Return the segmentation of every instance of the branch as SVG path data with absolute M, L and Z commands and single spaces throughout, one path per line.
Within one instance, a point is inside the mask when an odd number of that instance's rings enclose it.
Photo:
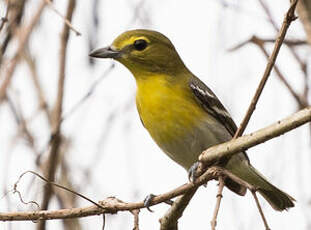
M 265 71 L 258 87 L 246 114 L 240 126 L 234 136 L 234 138 L 241 136 L 241 135 L 244 131 L 256 107 L 256 105 L 265 85 L 266 81 L 267 81 L 275 62 L 282 44 L 284 40 L 286 33 L 292 21 L 296 19 L 295 15 L 294 17 L 295 8 L 297 4 L 298 0 L 294 0 L 296 1 L 293 1 L 284 18 L 282 26 L 278 36 L 272 53 L 268 61 Z
M 257 209 L 258 209 L 262 219 L 264 223 L 265 229 L 266 230 L 272 230 L 269 227 L 263 212 L 258 199 L 256 193 L 256 191 L 254 190 L 252 191 L 251 191 L 256 203 Z
M 269 43 L 275 43 L 276 41 L 276 39 L 266 38 L 261 38 L 255 35 L 253 35 L 252 38 L 251 38 L 236 45 L 231 48 L 228 49 L 228 52 L 232 52 L 237 50 L 243 47 L 251 42 L 254 42 L 251 40 L 255 37 L 258 42 L 262 44 Z M 308 45 L 307 41 L 303 40 L 295 39 L 290 40 L 286 39 L 284 39 L 283 44 L 287 45 L 289 47 L 293 46 L 297 46 Z
M 177 230 L 178 228 L 178 219 L 182 217 L 183 212 L 188 205 L 198 188 L 196 187 L 191 189 L 184 194 L 175 201 L 165 214 L 160 220 L 160 230 Z
M 218 192 L 216 196 L 216 204 L 214 212 L 212 221 L 211 222 L 211 228 L 212 230 L 216 230 L 217 220 L 218 212 L 220 207 L 220 203 L 223 196 L 222 197 L 222 192 L 225 184 L 224 183 L 224 178 L 221 176 L 219 176 L 219 185 Z
M 304 27 L 307 34 L 307 39 L 306 44 L 311 44 L 310 42 L 311 28 L 310 26 L 311 16 L 310 12 L 306 8 L 308 8 L 309 4 L 305 5 L 306 1 L 305 0 L 301 0 L 297 5 L 297 11 L 299 15 L 300 20 L 302 23 Z M 303 96 L 304 96 L 303 100 L 308 102 L 308 96 L 307 98 L 308 92 L 308 77 L 307 66 L 306 61 L 303 61 L 298 54 L 294 48 L 290 45 L 288 45 L 289 50 L 292 54 L 293 56 L 296 60 L 300 67 L 305 79 L 305 87 Z M 277 24 L 273 18 L 271 13 L 267 5 L 264 1 L 265 0 L 259 0 L 259 2 L 264 10 L 269 20 L 273 27 L 276 32 L 280 32 L 279 31 Z M 262 42 L 260 46 L 263 46 Z M 309 16 L 308 17 L 308 12 L 309 12 Z M 286 41 L 283 42 L 286 44 Z M 284 84 L 286 84 L 285 81 Z M 308 32 L 309 29 L 309 34 Z
M 225 143 L 212 147 L 203 153 L 200 157 L 201 162 L 209 163 L 222 157 L 229 157 L 244 150 L 283 134 L 304 124 L 311 121 L 311 107 L 308 107 L 276 123 L 251 134 L 243 136 Z M 0 213 L 0 221 L 15 221 L 28 220 L 33 221 L 38 220 L 61 219 L 84 217 L 94 215 L 99 215 L 105 213 L 115 213 L 119 211 L 127 211 L 144 208 L 144 202 L 132 203 L 126 203 L 118 201 L 116 198 L 110 197 L 103 201 L 99 202 L 100 207 L 97 205 L 81 208 L 74 208 L 51 211 L 19 212 Z M 169 192 L 156 196 L 152 200 L 151 205 L 155 205 L 186 193 L 212 179 L 217 179 L 219 175 L 229 176 L 233 180 L 238 181 L 239 178 L 235 179 L 232 175 L 225 170 L 214 166 L 208 169 L 202 176 L 198 177 L 196 181 L 185 184 Z M 252 190 L 251 186 L 244 182 L 237 182 Z
M 114 214 L 119 211 L 130 211 L 138 209 L 145 208 L 144 202 L 130 203 L 125 203 L 114 197 L 110 197 L 97 203 L 99 204 L 82 208 L 75 208 L 63 209 L 52 211 L 44 211 L 46 210 L 31 212 L 18 212 L 0 213 L 0 221 L 23 221 L 28 220 L 32 221 L 39 220 L 62 219 L 74 218 L 98 215 L 106 213 Z M 195 183 L 188 183 L 181 186 L 171 191 L 154 197 L 151 202 L 151 205 L 155 205 L 164 202 L 173 198 L 181 195 L 194 188 L 206 183 L 209 180 L 216 178 L 216 174 L 222 171 L 219 167 L 211 167 L 201 176 L 197 179 Z
M 37 109 L 41 110 L 42 109 L 45 113 L 49 124 L 51 124 L 51 115 L 49 109 L 49 108 L 44 91 L 39 80 L 39 78 L 37 70 L 36 62 L 34 58 L 35 57 L 32 57 L 30 53 L 26 51 L 23 52 L 23 57 L 27 64 L 31 73 L 31 77 L 33 81 L 33 84 L 36 90 L 39 103 L 39 108 Z
M 303 0 L 301 1 L 300 1 L 297 7 L 297 10 L 300 20 L 301 21 L 305 31 L 307 37 L 307 41 L 311 46 L 311 20 L 310 5 L 309 1 Z
M 8 20 L 8 15 L 10 8 L 10 0 L 8 0 L 7 3 L 6 11 L 5 16 L 1 17 L 0 26 L 0 33 L 4 25 Z
M 48 159 L 45 163 L 46 165 L 46 169 L 45 173 L 49 181 L 53 181 L 58 164 L 59 154 L 62 140 L 61 133 L 61 118 L 63 106 L 64 91 L 65 77 L 65 72 L 67 51 L 67 47 L 69 36 L 69 28 L 65 22 L 62 32 L 61 37 L 60 62 L 57 97 L 53 112 L 52 128 L 51 141 L 51 150 Z M 52 193 L 52 187 L 49 183 L 48 185 L 44 187 L 44 191 L 42 203 L 42 209 L 47 210 Z M 76 0 L 70 0 L 68 4 L 67 9 L 66 16 L 67 20 L 71 21 L 72 17 L 75 8 Z M 45 222 L 43 221 L 39 223 L 37 230 L 45 230 Z
M 46 4 L 45 2 L 41 2 L 41 3 L 38 8 L 36 14 L 35 12 L 34 16 L 28 25 L 22 30 L 23 32 L 20 38 L 18 49 L 13 57 L 7 67 L 6 73 L 3 80 L 2 84 L 0 87 L 0 104 L 5 99 L 6 91 L 6 90 L 10 83 L 17 64 L 24 48 L 27 42 L 34 27 L 39 20 L 40 17 Z
M 308 103 L 305 98 L 300 96 L 291 86 L 288 82 L 285 77 L 281 72 L 277 65 L 275 63 L 274 68 L 275 72 L 280 80 L 285 86 L 289 91 L 290 93 L 295 99 L 298 104 L 300 109 L 305 107 L 309 104 Z M 229 50 L 232 51 L 233 51 L 249 43 L 252 43 L 258 46 L 268 60 L 269 60 L 269 56 L 268 52 L 264 46 L 265 40 L 263 40 L 254 35 L 249 39 L 246 41 L 239 44 L 231 49 Z
M 271 125 L 257 131 L 232 140 L 225 143 L 213 146 L 206 150 L 200 155 L 199 160 L 205 164 L 210 165 L 214 162 L 218 161 L 222 158 L 229 158 L 236 153 L 245 151 L 250 148 L 266 141 L 279 136 L 304 124 L 311 121 L 311 106 L 297 112 L 290 116 Z
M 80 36 L 81 34 L 78 30 L 73 27 L 73 25 L 72 25 L 70 20 L 67 20 L 69 19 L 65 17 L 58 11 L 50 0 L 45 0 L 48 5 L 49 3 L 49 5 L 54 12 L 63 19 L 66 25 L 74 32 L 75 32 L 76 36 Z
M 140 210 L 138 209 L 134 210 L 132 210 L 131 213 L 133 214 L 134 218 L 134 225 L 133 230 L 139 230 L 139 214 Z
M 295 20 L 294 13 L 296 5 L 298 0 L 295 0 L 290 6 L 284 18 L 283 23 L 272 54 L 268 62 L 264 73 L 260 83 L 257 89 L 249 107 L 243 120 L 240 126 L 236 132 L 233 138 L 234 139 L 242 135 L 255 109 L 260 96 L 273 67 L 281 46 L 283 42 L 288 28 L 293 20 Z M 180 212 L 176 219 L 176 215 L 170 215 L 170 211 L 161 219 L 165 219 L 170 225 L 172 229 L 177 229 L 177 222 L 181 215 L 187 204 L 186 204 Z M 200 175 L 206 167 L 203 160 L 200 160 L 200 163 L 197 169 L 197 174 Z M 212 220 L 216 223 L 216 218 Z M 202 152 L 200 158 L 202 158 Z M 161 224 L 161 230 L 162 228 L 162 222 Z M 216 227 L 213 224 L 212 227 Z M 194 195 L 193 193 L 190 198 Z M 165 229 L 170 229 L 169 227 Z M 210 159 L 211 161 L 214 159 Z M 172 220 L 169 219 L 172 218 Z

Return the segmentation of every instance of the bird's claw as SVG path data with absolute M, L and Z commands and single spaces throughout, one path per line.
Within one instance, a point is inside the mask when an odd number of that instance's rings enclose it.
M 149 194 L 149 196 L 148 194 L 144 200 L 144 205 L 147 209 L 149 212 L 153 212 L 154 211 L 150 209 L 150 207 L 152 203 L 152 201 L 155 196 L 154 194 Z
M 197 176 L 197 171 L 199 164 L 199 162 L 195 162 L 189 169 L 188 172 L 188 178 L 190 182 L 194 182 L 197 178 L 198 174 Z

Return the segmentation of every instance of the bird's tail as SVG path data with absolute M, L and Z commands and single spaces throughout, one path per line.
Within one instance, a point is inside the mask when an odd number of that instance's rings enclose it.
M 295 199 L 286 193 L 282 191 L 273 185 L 264 178 L 255 168 L 250 165 L 250 167 L 254 175 L 255 186 L 258 186 L 258 191 L 269 203 L 275 210 L 279 211 L 286 210 L 289 208 L 294 207 L 294 205 L 293 201 L 295 201 Z
M 295 199 L 286 193 L 282 191 L 273 185 L 265 179 L 263 175 L 260 173 L 252 166 L 247 162 L 240 161 L 239 167 L 235 164 L 234 168 L 229 166 L 228 170 L 229 170 L 237 176 L 248 183 L 255 187 L 259 193 L 263 196 L 274 209 L 278 211 L 286 210 L 289 208 L 294 207 L 294 203 Z

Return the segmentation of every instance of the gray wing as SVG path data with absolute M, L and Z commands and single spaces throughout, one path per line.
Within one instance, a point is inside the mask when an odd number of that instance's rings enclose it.
M 228 112 L 214 93 L 199 79 L 194 76 L 192 77 L 189 83 L 191 89 L 194 94 L 197 101 L 204 109 L 207 113 L 211 115 L 227 129 L 231 136 L 235 136 L 234 135 L 237 129 L 236 125 Z M 226 186 L 231 190 L 239 195 L 244 196 L 246 192 L 246 188 L 243 186 L 228 178 L 225 181 Z M 246 153 L 242 151 L 242 156 L 249 164 L 249 159 Z
M 205 109 L 207 113 L 211 115 L 226 128 L 233 137 L 237 129 L 237 127 L 233 120 L 228 112 L 214 93 L 199 79 L 194 76 L 189 82 L 190 87 L 195 96 L 196 99 L 201 106 Z

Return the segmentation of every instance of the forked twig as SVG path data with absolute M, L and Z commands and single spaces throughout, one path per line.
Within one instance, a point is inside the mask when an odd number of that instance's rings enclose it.
M 275 72 L 280 80 L 285 86 L 293 97 L 294 97 L 297 102 L 299 106 L 299 108 L 303 108 L 307 106 L 308 104 L 305 98 L 304 98 L 297 93 L 289 83 L 284 76 L 281 71 L 275 63 L 274 68 Z M 269 55 L 267 50 L 264 45 L 265 41 L 258 37 L 254 35 L 249 39 L 248 40 L 241 43 L 229 50 L 232 51 L 233 51 L 242 47 L 247 44 L 252 43 L 258 46 L 268 60 L 269 60 Z
M 258 87 L 253 98 L 245 116 L 240 126 L 234 136 L 234 138 L 238 137 L 242 135 L 255 109 L 260 96 L 267 81 L 270 75 L 271 71 L 273 67 L 284 39 L 287 31 L 292 21 L 296 19 L 294 15 L 294 13 L 298 0 L 294 0 L 291 4 L 284 18 L 283 23 L 278 36 L 272 53 L 268 61 L 265 71 Z
M 6 67 L 6 72 L 4 78 L 0 87 L 0 104 L 4 100 L 6 95 L 6 91 L 10 83 L 17 65 L 21 54 L 30 36 L 32 31 L 36 24 L 38 22 L 42 12 L 46 4 L 45 2 L 42 2 L 38 7 L 37 11 L 35 12 L 33 17 L 27 26 L 26 26 L 22 29 L 22 33 L 19 40 L 19 44 L 16 52 L 13 57 L 10 61 L 8 65 Z

